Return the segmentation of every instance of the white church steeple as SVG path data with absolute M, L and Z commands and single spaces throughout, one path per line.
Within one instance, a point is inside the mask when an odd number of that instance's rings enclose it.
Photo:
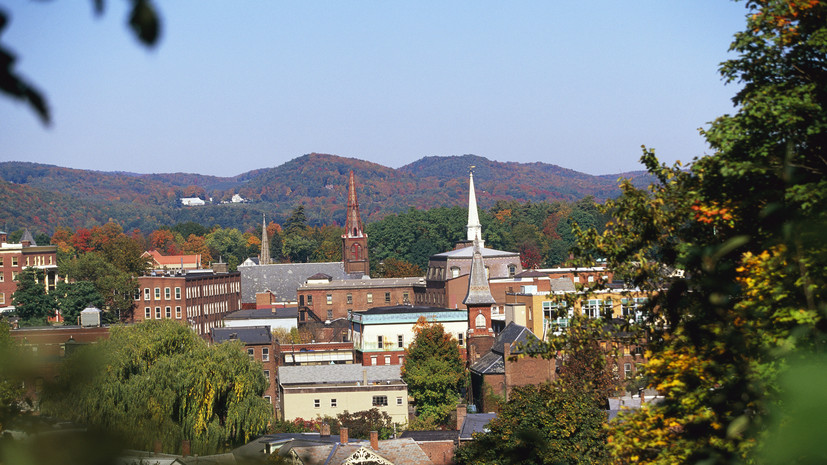
M 467 241 L 471 242 L 478 241 L 480 247 L 484 247 L 484 242 L 482 239 L 481 225 L 479 219 L 474 185 L 473 176 L 473 169 L 476 167 L 472 165 L 470 168 L 469 178 L 470 176 L 469 189 L 468 214 L 467 235 Z

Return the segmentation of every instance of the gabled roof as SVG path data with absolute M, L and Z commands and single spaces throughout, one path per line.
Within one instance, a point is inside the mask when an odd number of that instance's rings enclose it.
M 468 414 L 466 417 L 460 430 L 459 436 L 460 440 L 471 440 L 474 433 L 481 433 L 486 431 L 488 423 L 496 417 L 496 414 L 492 413 L 484 413 L 480 414 Z
M 511 354 L 521 354 L 530 352 L 532 346 L 540 343 L 540 339 L 535 336 L 529 329 L 511 321 L 496 338 L 490 351 L 481 357 L 469 367 L 470 371 L 480 374 L 501 374 L 505 372 L 505 355 L 503 350 L 504 344 L 509 344 Z
M 371 463 L 395 465 L 427 465 L 433 463 L 412 438 L 406 438 L 395 439 L 378 441 L 377 450 L 372 449 L 369 444 L 357 443 L 339 444 L 341 443 L 327 444 L 287 445 L 281 448 L 278 455 L 285 456 L 295 453 L 305 465 L 339 465 L 345 463 Z
M 200 264 L 201 258 L 201 254 L 181 255 L 170 255 L 166 256 L 155 250 L 146 251 L 142 256 L 150 258 L 161 267 L 180 267 L 183 261 L 184 265 L 196 266 Z
M 268 326 L 247 326 L 245 327 L 217 328 L 211 328 L 211 337 L 214 343 L 220 343 L 234 340 L 238 340 L 246 344 L 268 344 L 272 342 L 272 335 Z
M 322 365 L 300 366 L 280 366 L 278 373 L 279 383 L 283 385 L 290 384 L 327 383 L 343 384 L 363 382 L 366 375 L 368 384 L 389 381 L 396 381 L 401 382 L 401 365 L 393 365 L 365 366 L 364 365 Z
M 335 279 L 354 279 L 361 278 L 363 274 L 345 274 L 343 262 L 319 262 L 317 263 L 287 263 L 264 265 L 239 265 L 238 269 L 241 274 L 241 286 L 242 302 L 255 302 L 256 293 L 270 291 L 278 301 L 285 302 L 295 301 L 297 297 L 296 291 L 309 277 L 321 272 Z
M 536 270 L 527 270 L 522 272 L 515 275 L 514 277 L 517 278 L 540 277 L 548 277 L 548 275 L 544 273 L 540 272 Z

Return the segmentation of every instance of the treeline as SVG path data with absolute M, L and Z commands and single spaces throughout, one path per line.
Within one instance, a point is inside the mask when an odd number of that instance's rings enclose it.
M 96 253 L 125 272 L 135 273 L 137 258 L 143 251 L 156 250 L 165 255 L 200 254 L 204 266 L 220 261 L 226 263 L 233 270 L 246 259 L 261 255 L 262 221 L 260 216 L 256 226 L 244 229 L 216 225 L 209 227 L 193 220 L 157 228 L 146 234 L 137 228 L 126 231 L 118 222 L 111 221 L 101 226 L 70 228 L 58 227 L 50 237 L 39 231 L 31 230 L 39 244 L 51 243 L 58 246 L 59 263 L 63 264 L 89 253 Z M 522 203 L 514 201 L 498 201 L 492 208 L 479 212 L 486 247 L 521 253 L 523 268 L 548 267 L 562 265 L 568 260 L 570 248 L 575 244 L 574 225 L 601 230 L 607 218 L 591 197 L 573 203 L 557 202 Z M 440 207 L 427 210 L 410 209 L 406 213 L 390 215 L 367 225 L 372 274 L 377 277 L 410 276 L 422 274 L 431 255 L 451 250 L 456 242 L 466 237 L 467 209 L 462 207 Z M 341 261 L 341 236 L 344 230 L 336 224 L 311 226 L 303 206 L 297 206 L 282 224 L 270 220 L 266 225 L 270 256 L 274 263 Z M 10 233 L 11 242 L 19 240 L 22 230 Z

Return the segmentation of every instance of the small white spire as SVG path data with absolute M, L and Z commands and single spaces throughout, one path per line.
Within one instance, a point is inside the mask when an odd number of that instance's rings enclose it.
M 467 235 L 467 241 L 479 241 L 479 247 L 484 247 L 484 241 L 482 240 L 481 225 L 479 219 L 473 177 L 473 170 L 475 167 L 473 164 L 470 168 L 469 178 L 470 176 L 469 189 L 468 214 Z

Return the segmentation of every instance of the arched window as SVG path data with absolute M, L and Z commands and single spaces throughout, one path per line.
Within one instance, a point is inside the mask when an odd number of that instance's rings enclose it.
M 512 264 L 508 266 L 508 269 L 509 277 L 514 277 L 516 273 L 516 266 Z
M 358 231 L 356 227 L 354 227 L 353 230 L 353 234 L 351 235 L 355 236 L 359 235 L 357 233 Z
M 361 248 L 360 244 L 353 244 L 351 248 L 351 258 L 355 260 L 356 260 L 360 259 L 361 253 Z
M 486 320 L 485 316 L 481 313 L 479 313 L 475 320 L 475 324 L 476 328 L 484 328 L 488 325 L 486 325 Z

